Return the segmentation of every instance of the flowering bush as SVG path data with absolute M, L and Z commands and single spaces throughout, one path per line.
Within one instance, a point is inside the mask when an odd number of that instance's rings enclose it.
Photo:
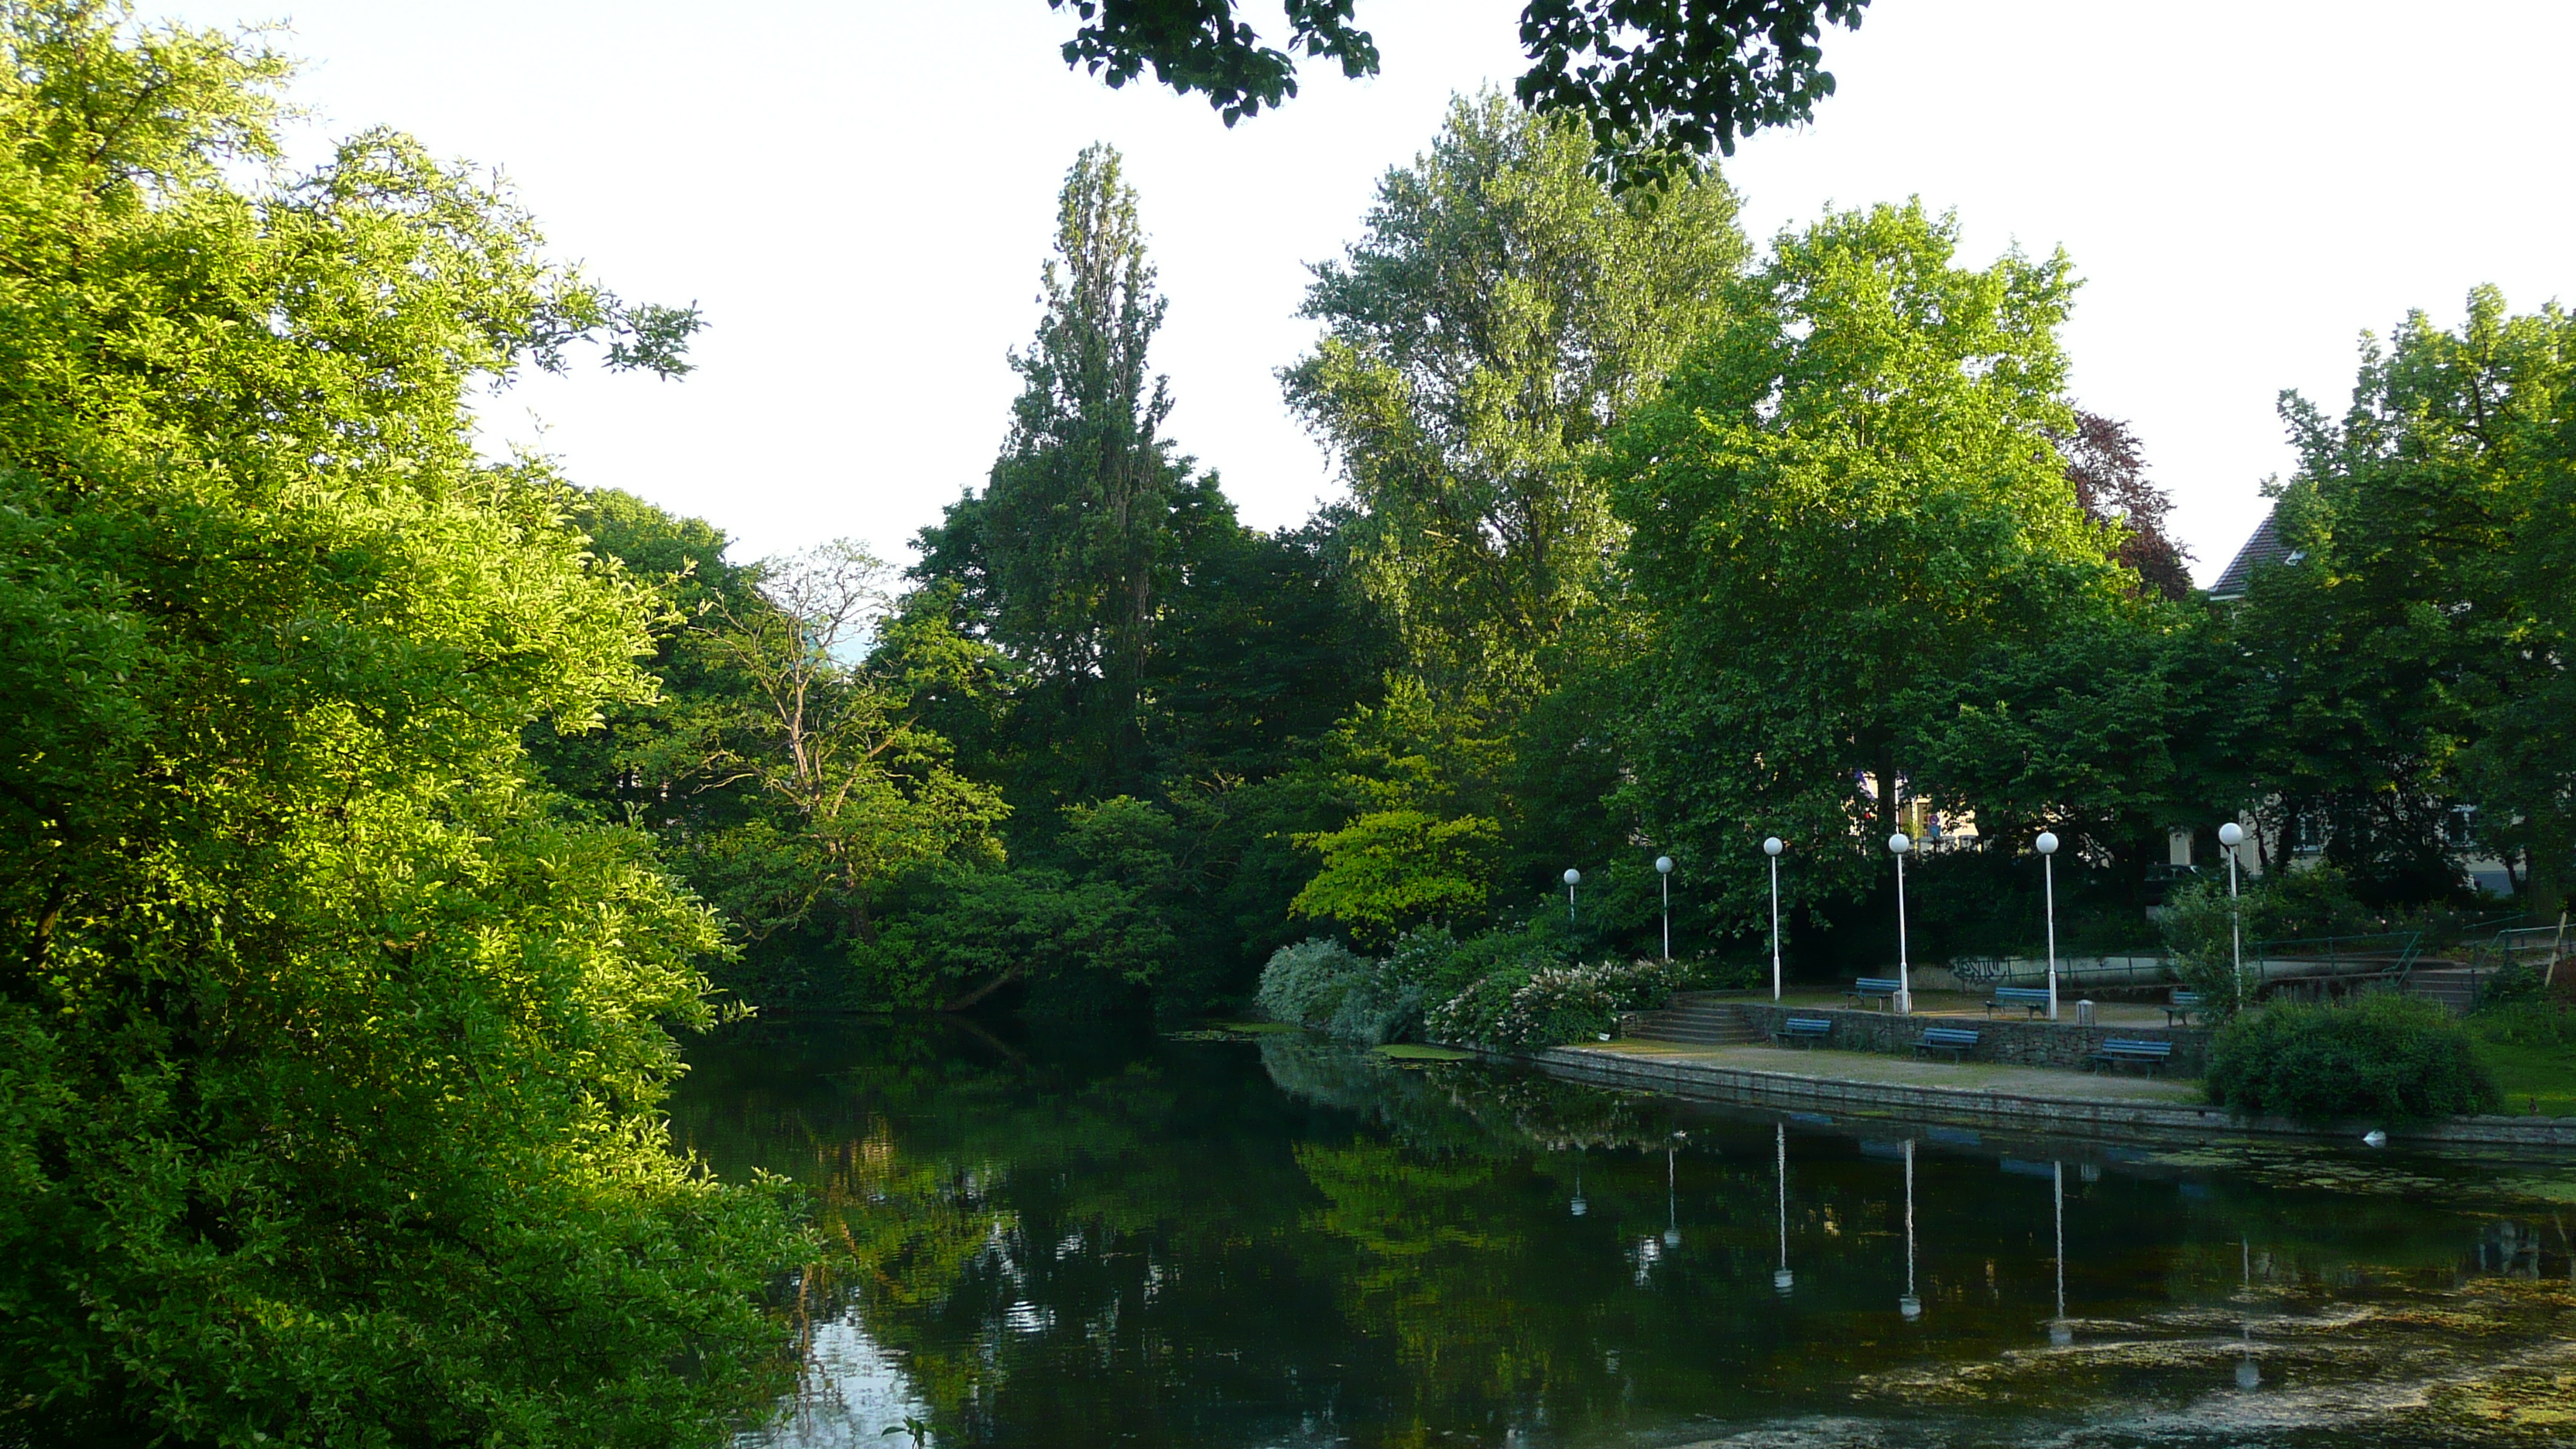
M 1427 1012 L 1425 1034 L 1433 1039 L 1502 1048 L 1538 1048 L 1588 1038 L 1610 1030 L 1620 1012 L 1659 1006 L 1686 982 L 1687 968 L 1677 963 L 1642 961 L 1551 967 L 1533 971 L 1504 967 Z
M 1297 1025 L 1321 1026 L 1331 1020 L 1354 984 L 1371 965 L 1331 939 L 1315 938 L 1278 949 L 1264 967 L 1255 998 L 1256 1007 L 1271 1020 Z

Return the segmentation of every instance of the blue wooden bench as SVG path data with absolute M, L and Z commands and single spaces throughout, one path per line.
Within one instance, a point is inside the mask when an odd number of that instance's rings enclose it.
M 1829 1018 L 1810 1018 L 1788 1017 L 1780 1029 L 1772 1033 L 1773 1043 L 1783 1045 L 1794 1042 L 1805 1046 L 1826 1040 L 1831 1034 L 1833 1023 Z
M 2172 1042 L 2112 1038 L 2106 1040 L 2100 1049 L 2087 1059 L 2086 1070 L 2108 1070 L 2124 1064 L 2138 1064 L 2146 1066 L 2152 1072 L 2159 1072 L 2170 1059 L 2173 1051 Z
M 1933 1027 L 1925 1030 L 1913 1045 L 1918 1056 L 1946 1052 L 1955 1060 L 1961 1060 L 1978 1045 L 1980 1034 L 1977 1030 L 1945 1027 Z
M 1865 1006 L 1874 1001 L 1884 1001 L 1891 1002 L 1902 988 L 1902 982 L 1893 978 L 1858 978 L 1844 994 L 1846 999 Z
M 2200 992 L 2178 989 L 2172 993 L 2171 1001 L 2164 1009 L 2168 1017 L 2168 1026 L 2188 1024 L 2190 1017 L 2204 1010 L 2204 1000 Z
M 1985 1005 L 1990 1016 L 2001 1010 L 2016 1006 L 2025 1007 L 2029 1015 L 2035 1017 L 2045 1013 L 2049 1005 L 2050 992 L 2043 988 L 1997 987 Z

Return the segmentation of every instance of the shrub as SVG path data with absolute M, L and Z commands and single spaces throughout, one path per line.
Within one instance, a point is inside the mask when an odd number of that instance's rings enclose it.
M 1419 987 L 1426 1001 L 1444 1001 L 1499 970 L 1513 967 L 1525 975 L 1559 961 L 1551 941 L 1527 929 L 1493 929 L 1459 941 L 1447 929 L 1422 928 L 1401 939 L 1385 963 L 1399 980 Z
M 1254 998 L 1257 1009 L 1269 1019 L 1290 1024 L 1320 1026 L 1331 1020 L 1349 989 L 1369 964 L 1333 939 L 1314 938 L 1276 950 L 1265 966 Z
M 1352 953 L 1333 940 L 1317 938 L 1279 949 L 1266 965 L 1255 998 L 1256 1007 L 1268 1018 L 1323 1031 L 1337 1038 L 1372 1046 L 1403 1039 L 1418 1032 L 1425 995 L 1421 985 L 1405 980 L 1390 962 L 1378 962 Z
M 2502 1100 L 2495 1082 L 2476 1058 L 2468 1030 L 2435 1005 L 2391 994 L 2374 994 L 2346 1006 L 2278 1004 L 2242 1013 L 2222 1026 L 2212 1042 L 2207 1084 L 2212 1099 L 2245 1115 L 2279 1113 L 2310 1122 L 2365 1116 L 2395 1121 L 2491 1110 Z
M 2547 993 L 2542 975 L 2526 964 L 2507 964 L 2485 977 L 2479 987 L 2477 1004 L 2480 1010 L 2521 1003 L 2537 1003 L 2543 1001 Z
M 2232 925 L 2241 911 L 2242 943 L 2249 955 L 2259 942 L 2371 933 L 2385 927 L 2352 896 L 2347 878 L 2330 864 L 2305 869 L 2277 871 L 2241 882 L 2241 897 L 2232 902 L 2223 870 L 2178 888 L 2169 895 L 2159 924 L 2179 979 L 2201 993 L 2214 1019 L 2223 1019 L 2239 1009 Z
M 1367 963 L 1367 968 L 1353 978 L 1324 1029 L 1337 1039 L 1370 1046 L 1406 1039 L 1420 1034 L 1425 996 L 1421 986 L 1398 979 L 1385 963 Z
M 1661 1005 L 1686 979 L 1688 969 L 1676 963 L 1640 960 L 1636 962 L 1544 967 L 1535 971 L 1509 967 L 1492 973 L 1426 1014 L 1426 1033 L 1436 1039 L 1504 1048 L 1536 1048 L 1584 1039 L 1609 1030 L 1620 1012 Z

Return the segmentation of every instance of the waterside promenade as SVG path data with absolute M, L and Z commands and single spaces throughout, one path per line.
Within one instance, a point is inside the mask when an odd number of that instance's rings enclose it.
M 2576 1118 L 2480 1116 L 2417 1124 L 2351 1123 L 2328 1128 L 2271 1118 L 2241 1120 L 2205 1101 L 2198 1081 L 1980 1062 L 1921 1061 L 1864 1052 L 1795 1050 L 1769 1046 L 1625 1040 L 1520 1054 L 1486 1053 L 1492 1059 L 1528 1063 L 1547 1074 L 1697 1100 L 1786 1107 L 1837 1115 L 1891 1117 L 2105 1137 L 2202 1141 L 2230 1135 L 2355 1137 L 2376 1126 L 2404 1145 L 2576 1150 Z

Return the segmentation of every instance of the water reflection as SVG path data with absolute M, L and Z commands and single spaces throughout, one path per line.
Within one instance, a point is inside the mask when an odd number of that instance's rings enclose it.
M 2526 1442 L 2576 1394 L 2576 1276 L 2563 1221 L 2576 1207 L 2566 1169 L 2307 1152 L 2226 1153 L 1981 1140 L 1974 1134 L 1697 1108 L 1467 1067 L 1411 1070 L 1293 1036 L 1252 1043 L 1081 1040 L 853 1025 L 769 1023 L 703 1042 L 674 1114 L 677 1134 L 728 1174 L 780 1171 L 814 1190 L 834 1253 L 797 1286 L 811 1344 L 806 1389 L 784 1420 L 745 1441 L 773 1445 L 1668 1445 L 1725 1442 L 1980 1444 L 2075 1437 L 2086 1443 Z

